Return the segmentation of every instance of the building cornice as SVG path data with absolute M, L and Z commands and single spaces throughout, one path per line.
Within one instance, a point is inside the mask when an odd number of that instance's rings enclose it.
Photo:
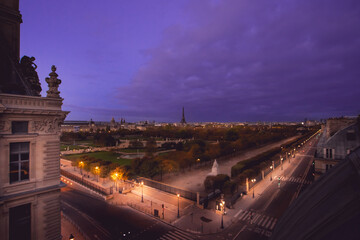
M 0 4 L 0 19 L 4 20 L 5 21 L 11 21 L 17 23 L 22 23 L 22 16 L 20 13 L 20 11 L 14 9 L 6 6 L 2 4 Z
M 38 97 L 33 96 L 21 95 L 9 94 L 5 94 L 1 93 L 0 96 L 0 111 L 5 111 L 11 109 L 34 110 L 39 109 L 37 110 L 48 111 L 61 111 L 61 108 L 63 99 L 61 98 Z
M 36 194 L 41 194 L 57 190 L 59 190 L 67 185 L 62 182 L 61 182 L 57 185 L 55 185 L 47 187 L 37 189 L 29 191 L 13 194 L 0 197 L 0 205 L 4 204 L 7 200 L 13 200 L 22 198 L 35 195 Z

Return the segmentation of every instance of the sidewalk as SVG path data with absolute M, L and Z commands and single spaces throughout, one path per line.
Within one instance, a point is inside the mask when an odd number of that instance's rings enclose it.
M 145 186 L 141 190 L 141 187 L 137 186 L 130 193 L 122 194 L 117 193 L 113 194 L 113 198 L 109 202 L 115 205 L 126 205 L 149 215 L 155 216 L 155 210 L 157 210 L 159 219 L 170 224 L 175 223 L 178 219 L 178 200 L 179 202 L 179 215 L 181 216 L 187 214 L 189 211 L 190 207 L 194 205 L 194 202 L 180 197 L 179 201 L 175 195 L 167 193 Z M 141 200 L 143 195 L 143 201 Z M 151 196 L 157 196 L 155 197 L 149 197 Z
M 64 159 L 60 159 L 61 166 L 60 167 L 61 169 L 74 175 L 80 177 L 82 177 L 88 181 L 89 181 L 98 186 L 104 188 L 109 188 L 114 186 L 114 182 L 109 180 L 109 179 L 104 180 L 104 179 L 98 177 L 91 173 L 89 173 L 84 170 L 82 170 L 82 175 L 79 168 L 71 166 L 71 161 L 69 160 Z
M 61 215 L 61 231 L 62 239 L 67 240 L 71 234 L 75 237 L 76 240 L 85 240 L 85 238 L 80 232 L 75 225 L 62 214 Z

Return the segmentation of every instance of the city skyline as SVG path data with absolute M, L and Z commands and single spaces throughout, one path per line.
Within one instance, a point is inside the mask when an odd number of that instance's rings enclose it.
M 358 115 L 360 110 L 359 71 L 356 60 L 360 58 L 359 4 L 354 1 L 314 1 L 307 3 L 300 1 L 255 2 L 249 1 L 207 1 L 195 2 L 187 0 L 172 2 L 162 0 L 150 2 L 141 1 L 106 4 L 101 5 L 94 1 L 78 1 L 71 3 L 39 1 L 20 1 L 20 8 L 24 22 L 21 26 L 21 55 L 35 56 L 39 77 L 44 87 L 44 79 L 49 73 L 47 65 L 57 64 L 59 77 L 63 81 L 60 89 L 64 102 L 63 109 L 71 111 L 67 120 L 104 120 L 125 118 L 129 121 L 150 120 L 161 122 L 179 122 L 181 118 L 181 107 L 185 106 L 187 122 L 293 121 L 301 121 L 305 118 L 316 119 L 346 115 Z

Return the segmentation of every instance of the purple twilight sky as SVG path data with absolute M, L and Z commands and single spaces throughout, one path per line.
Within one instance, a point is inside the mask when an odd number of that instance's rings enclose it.
M 42 96 L 46 95 L 47 86 L 44 80 L 53 64 L 57 66 L 59 77 L 62 81 L 60 89 L 64 102 L 63 109 L 71 111 L 67 120 L 110 120 L 113 115 L 117 121 L 122 117 L 129 121 L 150 120 L 169 122 L 178 122 L 181 118 L 181 107 L 185 107 L 186 119 L 191 122 L 204 121 L 300 121 L 305 118 L 316 119 L 346 115 L 356 115 L 360 113 L 360 0 L 354 0 L 181 0 L 108 0 L 104 1 L 86 0 L 67 1 L 49 0 L 20 0 L 20 8 L 23 18 L 21 26 L 21 55 L 35 56 L 43 89 Z

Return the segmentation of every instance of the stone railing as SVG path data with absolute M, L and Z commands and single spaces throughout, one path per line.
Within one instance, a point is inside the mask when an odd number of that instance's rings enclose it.
M 42 111 L 61 110 L 62 102 L 63 99 L 59 98 L 55 98 L 39 97 L 23 95 L 4 94 L 0 94 L 0 102 L 2 105 L 0 108 L 4 111 L 13 109 L 13 110 L 17 109 L 28 110 L 39 110 L 41 109 Z

